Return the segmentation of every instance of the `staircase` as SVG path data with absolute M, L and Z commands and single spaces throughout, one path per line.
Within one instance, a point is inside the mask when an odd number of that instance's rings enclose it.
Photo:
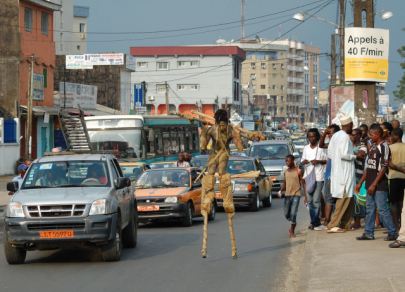
M 84 119 L 84 114 L 79 105 L 79 115 L 71 116 L 66 110 L 60 109 L 59 116 L 59 121 L 66 143 L 67 147 L 66 151 L 75 152 L 91 152 L 92 150 L 86 126 Z

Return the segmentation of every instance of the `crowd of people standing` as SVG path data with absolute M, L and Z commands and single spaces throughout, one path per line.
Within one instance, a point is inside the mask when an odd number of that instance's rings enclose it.
M 373 240 L 375 228 L 386 228 L 384 241 L 392 241 L 389 247 L 396 247 L 405 246 L 405 224 L 401 225 L 405 220 L 405 211 L 403 205 L 405 185 L 405 137 L 398 121 L 378 123 L 369 126 L 362 124 L 359 128 L 353 129 L 353 122 L 350 116 L 340 118 L 341 127 L 334 124 L 328 127 L 322 135 L 315 129 L 310 129 L 307 133 L 308 143 L 304 148 L 302 157 L 303 171 L 298 171 L 291 161 L 291 157 L 286 158 L 287 169 L 283 186 L 281 191 L 286 190 L 284 212 L 287 220 L 291 221 L 290 237 L 294 237 L 298 204 L 294 203 L 294 196 L 301 197 L 301 183 L 304 190 L 305 202 L 309 210 L 310 220 L 309 229 L 317 231 L 325 231 L 329 233 L 341 233 L 362 229 L 361 219 L 365 219 L 364 233 L 355 239 L 359 240 Z

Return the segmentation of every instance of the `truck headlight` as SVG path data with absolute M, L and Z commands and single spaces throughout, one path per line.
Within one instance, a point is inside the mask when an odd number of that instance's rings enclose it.
M 238 191 L 248 191 L 252 190 L 252 184 L 246 184 L 236 183 L 235 185 L 235 189 L 233 190 Z
M 105 199 L 101 199 L 93 202 L 91 207 L 89 215 L 95 215 L 106 214 L 106 206 L 107 200 Z
M 178 198 L 176 197 L 168 197 L 165 199 L 165 203 L 176 203 L 178 202 Z
M 8 216 L 11 217 L 25 217 L 21 204 L 17 202 L 9 202 L 8 211 Z

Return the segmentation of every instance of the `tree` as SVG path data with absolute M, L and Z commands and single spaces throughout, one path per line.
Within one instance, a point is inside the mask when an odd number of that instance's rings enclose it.
M 405 101 L 405 72 L 402 78 L 397 86 L 397 88 L 400 90 L 394 91 L 393 90 L 394 97 L 395 95 L 395 100 L 400 101 Z M 402 46 L 399 50 L 398 48 L 398 52 L 401 56 L 401 57 L 405 58 L 405 46 Z M 405 70 L 405 62 L 403 62 L 400 64 L 402 68 L 403 69 Z M 402 29 L 405 31 L 405 28 Z

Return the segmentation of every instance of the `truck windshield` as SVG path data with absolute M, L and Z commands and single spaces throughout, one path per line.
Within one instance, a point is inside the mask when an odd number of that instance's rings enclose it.
M 67 162 L 61 161 L 56 162 L 33 163 L 30 170 L 26 173 L 22 189 L 37 188 L 71 187 L 105 187 L 111 185 L 106 163 L 98 161 L 71 161 Z
M 252 157 L 256 157 L 260 159 L 261 160 L 268 160 L 283 159 L 287 158 L 285 157 L 290 154 L 288 149 L 288 145 L 286 144 L 271 144 L 269 145 L 251 146 L 249 156 Z

